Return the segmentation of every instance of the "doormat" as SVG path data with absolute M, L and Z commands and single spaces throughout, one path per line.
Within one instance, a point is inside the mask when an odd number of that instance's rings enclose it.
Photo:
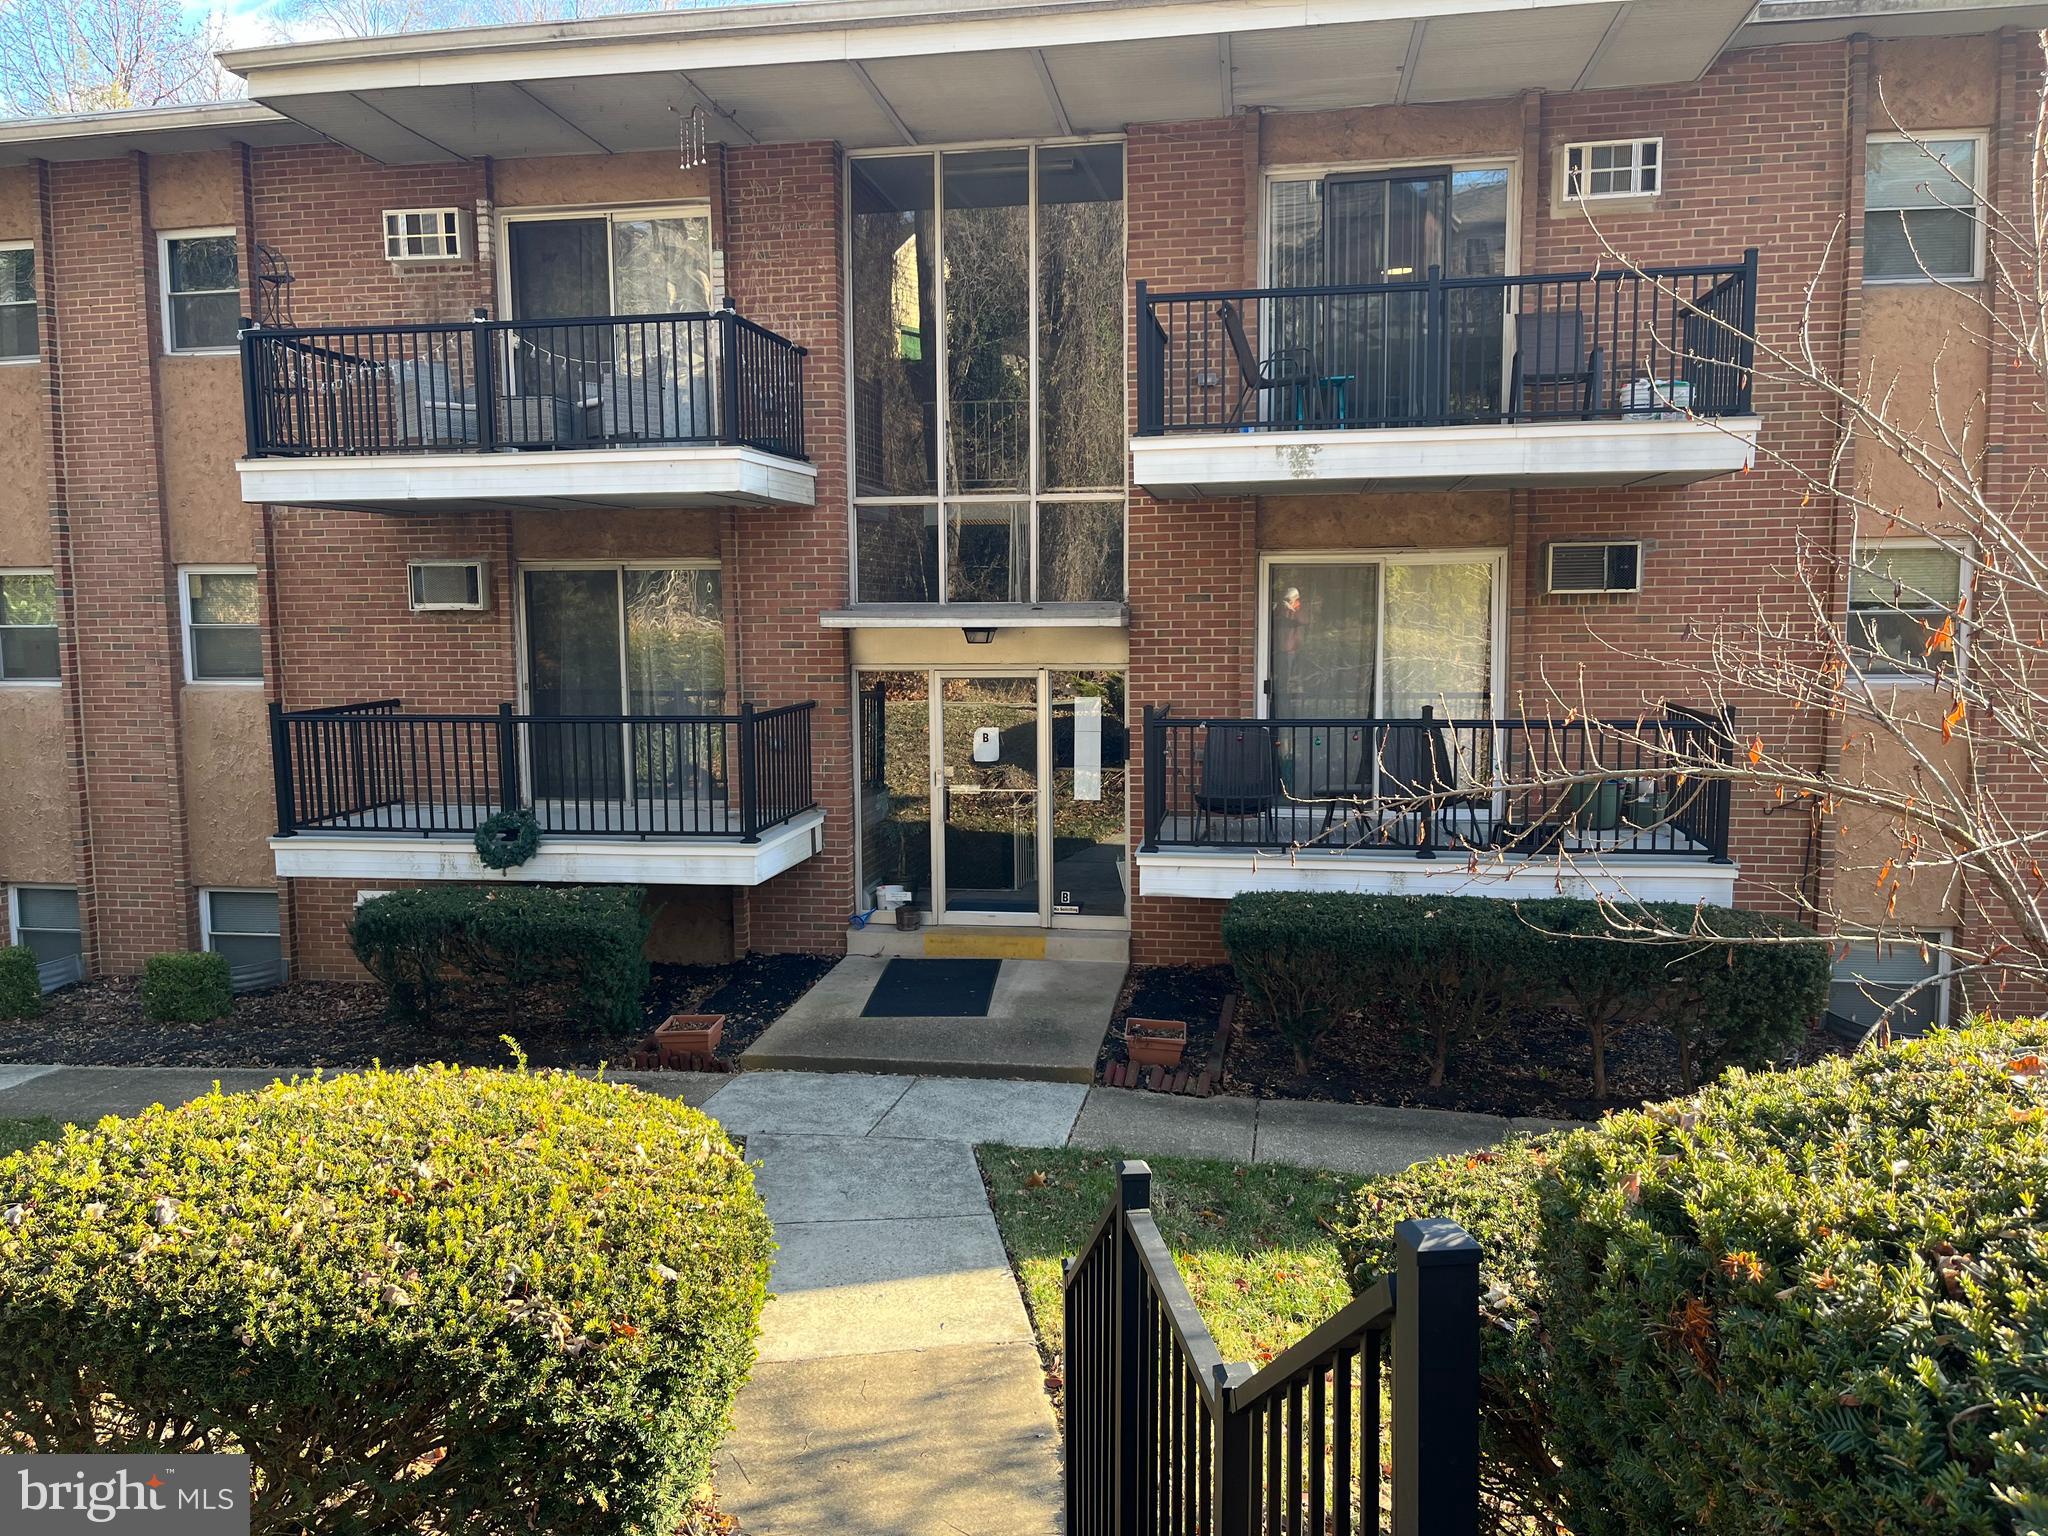
M 862 1017 L 986 1016 L 1002 961 L 992 959 L 941 959 L 895 958 L 887 963 L 863 1010 Z

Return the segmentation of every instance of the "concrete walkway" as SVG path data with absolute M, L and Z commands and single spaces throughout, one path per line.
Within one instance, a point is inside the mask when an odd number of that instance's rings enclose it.
M 624 1072 L 616 1079 L 701 1106 L 746 1143 L 779 1243 L 757 1365 L 718 1463 L 719 1502 L 749 1536 L 1051 1536 L 1062 1523 L 1058 1438 L 1031 1329 L 971 1149 L 977 1144 L 1114 1149 L 1134 1154 L 1291 1163 L 1362 1173 L 1395 1171 L 1423 1158 L 1488 1146 L 1515 1130 L 1548 1130 L 1554 1123 L 1419 1110 L 1162 1096 L 1062 1082 L 766 1071 L 729 1075 Z M 281 1074 L 268 1071 L 0 1066 L 0 1115 L 84 1120 L 197 1097 L 218 1080 L 228 1090 L 259 1087 Z

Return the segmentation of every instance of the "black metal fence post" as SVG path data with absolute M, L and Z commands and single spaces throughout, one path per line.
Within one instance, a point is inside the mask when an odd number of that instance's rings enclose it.
M 252 317 L 243 316 L 241 320 L 238 340 L 241 352 L 241 368 L 245 413 L 245 435 L 250 457 L 263 456 L 267 451 L 266 435 L 261 428 L 258 402 L 264 395 L 258 376 L 262 355 L 259 347 L 256 322 Z
M 1143 279 L 1135 283 L 1133 322 L 1136 334 L 1137 358 L 1137 405 L 1138 431 L 1140 435 L 1153 435 L 1163 431 L 1162 392 L 1163 348 L 1148 294 L 1148 285 Z
M 1393 1536 L 1477 1536 L 1479 1508 L 1479 1244 L 1448 1219 L 1403 1220 L 1395 1228 L 1396 1262 L 1392 1402 Z
M 1448 382 L 1450 347 L 1447 300 L 1441 265 L 1431 264 L 1427 269 L 1424 365 L 1425 373 L 1425 398 L 1430 401 L 1429 416 L 1432 422 L 1440 424 L 1448 420 Z
M 1747 414 L 1753 407 L 1752 396 L 1757 297 L 1758 249 L 1753 247 L 1745 250 L 1742 263 L 1743 283 L 1740 316 L 1741 336 L 1736 349 L 1739 366 L 1735 405 L 1738 413 Z
M 1117 1184 L 1118 1212 L 1114 1223 L 1115 1247 L 1112 1365 L 1114 1424 L 1112 1457 L 1114 1529 L 1120 1536 L 1135 1536 L 1140 1530 L 1140 1492 L 1144 1476 L 1140 1438 L 1144 1376 L 1147 1365 L 1141 1306 L 1146 1283 L 1140 1256 L 1129 1232 L 1128 1218 L 1131 1212 L 1149 1210 L 1151 1171 L 1142 1159 L 1119 1162 Z
M 280 702 L 273 700 L 268 706 L 273 764 L 274 795 L 279 837 L 295 835 L 294 799 L 291 774 L 289 728 Z
M 737 729 L 738 737 L 742 834 L 743 841 L 753 843 L 759 841 L 758 762 L 754 704 L 743 701 L 740 707 Z
M 472 314 L 473 367 L 475 386 L 478 447 L 487 451 L 498 447 L 497 400 L 494 348 L 496 332 L 489 324 L 489 310 L 479 306 Z
M 517 742 L 517 721 L 513 704 L 504 702 L 499 705 L 498 720 L 499 789 L 500 812 L 518 809 L 520 800 Z
M 721 353 L 721 380 L 720 441 L 729 445 L 740 443 L 742 437 L 740 415 L 740 382 L 741 372 L 737 341 L 737 316 L 735 311 L 728 309 L 718 313 Z
M 1144 823 L 1140 851 L 1156 852 L 1164 803 L 1164 775 L 1166 758 L 1162 715 L 1148 703 L 1143 710 L 1143 726 L 1142 756 L 1144 777 L 1142 814 Z

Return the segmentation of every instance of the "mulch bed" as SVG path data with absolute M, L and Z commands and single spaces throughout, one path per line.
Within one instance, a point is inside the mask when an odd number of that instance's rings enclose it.
M 1230 967 L 1157 966 L 1132 968 L 1114 1009 L 1111 1026 L 1098 1056 L 1096 1080 L 1105 1085 L 1207 1096 L 1221 1085 L 1221 1058 L 1218 1036 L 1223 1008 L 1234 992 L 1234 976 Z M 1157 1067 L 1135 1068 L 1127 1059 L 1123 1036 L 1126 1022 L 1133 1017 L 1184 1021 L 1189 1031 L 1180 1069 L 1170 1072 Z
M 0 1060 L 84 1065 L 357 1067 L 441 1061 L 465 1065 L 504 1066 L 512 1059 L 500 1035 L 511 1035 L 535 1067 L 588 1067 L 624 1059 L 634 1042 L 598 1039 L 579 1023 L 573 995 L 480 996 L 451 1006 L 425 1026 L 389 1018 L 381 989 L 371 983 L 299 982 L 237 999 L 229 1018 L 204 1025 L 159 1024 L 144 1020 L 134 979 L 108 979 L 54 993 L 39 1019 L 0 1023 Z M 649 1029 L 673 1012 L 723 1012 L 728 1016 L 718 1058 L 729 1063 L 836 963 L 824 955 L 752 955 L 721 965 L 655 965 L 642 1006 Z
M 1225 1063 L 1224 1092 L 1254 1096 L 1458 1110 L 1499 1115 L 1579 1120 L 1683 1094 L 1676 1048 L 1667 1034 L 1655 1028 L 1621 1029 L 1611 1038 L 1607 1053 L 1609 1096 L 1603 1101 L 1592 1097 L 1590 1048 L 1584 1030 L 1567 1016 L 1546 1010 L 1517 1013 L 1480 1039 L 1454 1043 L 1444 1085 L 1428 1087 L 1429 1059 L 1427 1038 L 1387 1014 L 1357 1014 L 1324 1037 L 1307 1072 L 1299 1070 L 1286 1043 L 1244 1008 Z M 1817 1026 L 1785 1066 L 1848 1050 L 1850 1043 Z

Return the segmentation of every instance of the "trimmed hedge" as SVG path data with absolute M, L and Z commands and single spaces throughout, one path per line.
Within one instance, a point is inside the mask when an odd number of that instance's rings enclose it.
M 1613 913 L 1591 901 L 1269 892 L 1240 895 L 1230 902 L 1221 924 L 1225 947 L 1248 998 L 1307 1065 L 1324 1034 L 1370 999 L 1395 1000 L 1431 1043 L 1431 1086 L 1443 1083 L 1453 1046 L 1483 1031 L 1513 1004 L 1569 1007 L 1588 1028 L 1595 1093 L 1606 1096 L 1605 1050 L 1614 1031 L 1640 1023 L 1667 1029 L 1676 1040 L 1687 1084 L 1731 1064 L 1757 1065 L 1800 1038 L 1825 1007 L 1831 970 L 1826 945 L 1808 931 L 1754 912 L 1679 904 L 1648 904 L 1624 910 L 1624 917 L 1692 936 L 1680 942 L 1617 938 Z
M 555 887 L 508 884 L 493 887 L 441 886 L 401 890 L 365 902 L 354 911 L 349 930 L 352 949 L 365 968 L 386 987 L 392 1009 L 403 1018 L 427 1019 L 456 988 L 490 986 L 523 990 L 562 982 L 574 985 L 597 1033 L 629 1035 L 642 1024 L 642 1000 L 650 975 L 644 951 L 650 925 L 639 886 Z
M 426 1068 L 309 1080 L 104 1122 L 0 1161 L 0 1444 L 51 1452 L 247 1450 L 258 1470 L 255 1532 L 669 1533 L 703 1478 L 752 1361 L 773 1243 L 750 1170 L 715 1122 L 677 1102 L 574 1075 Z
M 26 945 L 0 945 L 0 1019 L 22 1020 L 40 1016 L 44 1006 L 36 958 Z
M 1340 1241 L 1358 1284 L 1390 1268 L 1395 1221 L 1440 1214 L 1461 1221 L 1482 1244 L 1487 1316 L 1482 1356 L 1484 1447 L 1502 1530 L 1532 1512 L 1584 1536 L 1665 1536 L 1677 1532 L 2011 1536 L 2048 1530 L 2048 1129 L 2048 1024 L 2029 1022 L 1946 1033 L 1782 1073 L 1738 1074 L 1690 1099 L 1608 1117 L 1593 1129 L 1427 1164 L 1362 1186 L 1339 1220 Z
M 139 993 L 145 1017 L 156 1022 L 205 1023 L 225 1017 L 232 1007 L 233 995 L 230 967 L 224 955 L 212 952 L 167 952 L 147 958 Z

